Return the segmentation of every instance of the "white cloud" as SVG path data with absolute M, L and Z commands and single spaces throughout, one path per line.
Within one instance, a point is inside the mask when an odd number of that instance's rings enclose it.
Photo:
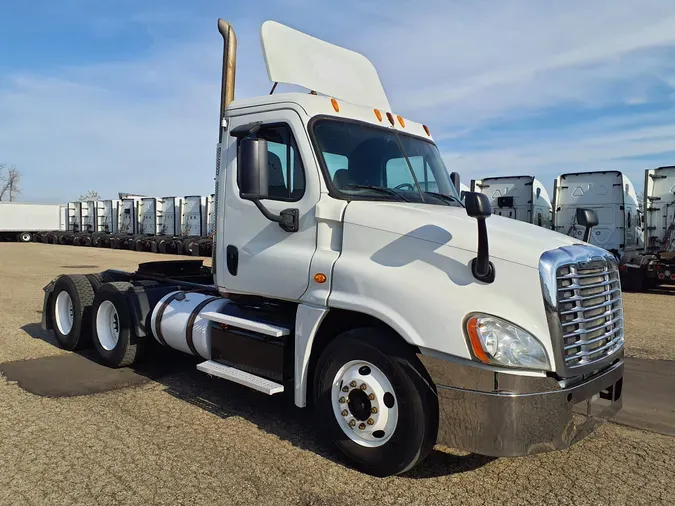
M 675 70 L 671 57 L 675 44 L 675 19 L 671 0 L 613 0 L 550 2 L 480 0 L 322 3 L 303 0 L 285 0 L 233 19 L 239 41 L 237 97 L 250 96 L 268 91 L 257 31 L 263 20 L 272 18 L 322 38 L 364 53 L 375 62 L 396 112 L 428 124 L 448 155 L 449 164 L 467 176 L 532 171 L 546 180 L 561 168 L 626 168 L 639 186 L 642 164 L 626 158 L 653 155 L 670 151 L 675 137 L 668 114 L 643 114 L 641 107 L 672 100 Z M 189 13 L 183 4 L 182 10 L 163 9 L 161 17 L 141 7 L 125 19 L 150 34 L 154 44 L 135 59 L 0 76 L 0 152 L 4 161 L 23 169 L 25 197 L 33 199 L 73 198 L 91 188 L 109 197 L 123 191 L 163 194 L 211 192 L 214 167 L 221 41 L 215 29 L 215 15 Z M 555 125 L 564 115 L 595 110 L 606 117 L 583 123 L 566 120 L 566 127 Z M 510 131 L 508 125 L 535 118 L 547 128 L 532 126 Z M 109 27 L 108 36 L 125 24 L 103 17 L 96 22 Z M 607 115 L 603 109 L 626 105 L 638 112 Z M 180 36 L 173 30 L 183 20 Z M 498 125 L 500 135 L 488 131 Z

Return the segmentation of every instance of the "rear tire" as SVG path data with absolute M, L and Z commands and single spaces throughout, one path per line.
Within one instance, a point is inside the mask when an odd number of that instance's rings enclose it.
M 86 276 L 78 274 L 61 276 L 56 281 L 51 297 L 49 309 L 55 337 L 63 348 L 71 351 L 86 348 L 91 342 L 91 310 L 95 292 Z
M 148 343 L 148 338 L 138 338 L 133 327 L 130 308 L 125 292 L 133 288 L 133 284 L 126 282 L 110 282 L 102 285 L 97 292 L 92 307 L 92 330 L 94 346 L 102 359 L 110 366 L 116 368 L 130 366 L 139 360 L 144 353 Z
M 318 359 L 314 379 L 314 402 L 319 426 L 325 428 L 328 437 L 341 451 L 352 465 L 362 471 L 375 476 L 387 476 L 403 473 L 421 462 L 432 449 L 436 441 L 438 426 L 438 403 L 434 388 L 424 368 L 415 355 L 388 329 L 367 327 L 350 330 L 340 335 L 327 345 Z
M 29 232 L 21 232 L 17 234 L 17 241 L 25 243 L 33 241 L 32 240 L 32 234 Z

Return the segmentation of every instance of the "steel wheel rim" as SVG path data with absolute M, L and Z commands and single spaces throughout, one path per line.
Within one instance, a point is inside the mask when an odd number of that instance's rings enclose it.
M 331 401 L 335 417 L 342 431 L 353 441 L 361 446 L 373 448 L 384 445 L 392 436 L 396 429 L 398 421 L 398 401 L 392 384 L 383 372 L 376 366 L 369 362 L 362 360 L 354 360 L 343 365 L 336 374 L 333 380 L 331 388 Z
M 67 291 L 61 291 L 56 298 L 55 307 L 55 316 L 57 328 L 62 335 L 67 335 L 71 332 L 74 322 L 74 310 L 72 300 Z
M 99 306 L 96 317 L 96 327 L 99 344 L 107 351 L 112 351 L 116 346 L 119 340 L 120 330 L 120 322 L 118 313 L 113 303 L 105 299 Z

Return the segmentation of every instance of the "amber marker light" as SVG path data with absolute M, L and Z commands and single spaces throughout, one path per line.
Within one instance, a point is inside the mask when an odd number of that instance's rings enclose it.
M 480 339 L 478 335 L 478 317 L 471 317 L 467 322 L 467 332 L 468 332 L 472 348 L 474 354 L 481 362 L 485 363 L 489 363 L 490 361 L 483 348 Z
M 431 135 L 430 132 L 429 128 L 425 125 L 423 125 L 423 127 L 427 135 L 429 136 Z
M 405 123 L 403 118 L 399 115 L 400 116 L 397 116 L 398 121 L 401 126 L 401 127 L 405 128 Z
M 334 98 L 332 98 L 331 101 L 331 103 L 333 107 L 336 112 L 339 112 L 339 105 L 336 99 Z
M 315 282 L 320 283 L 320 284 L 326 282 L 327 278 L 325 274 L 321 273 L 318 273 L 314 275 L 314 278 Z
M 392 114 L 389 112 L 387 112 L 386 115 L 392 127 L 393 125 L 394 127 L 394 120 Z
M 381 112 L 377 109 L 374 109 L 375 116 L 376 116 L 379 122 L 383 121 L 382 120 L 382 116 Z

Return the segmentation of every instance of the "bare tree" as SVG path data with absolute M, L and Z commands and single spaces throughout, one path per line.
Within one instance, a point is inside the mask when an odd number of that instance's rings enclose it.
M 5 200 L 13 201 L 16 200 L 16 196 L 21 194 L 20 182 L 21 178 L 21 173 L 14 165 L 8 166 L 4 164 L 0 164 L 0 201 Z
M 79 200 L 82 201 L 86 201 L 101 200 L 101 196 L 97 192 L 93 190 L 89 190 L 88 192 L 80 196 Z

